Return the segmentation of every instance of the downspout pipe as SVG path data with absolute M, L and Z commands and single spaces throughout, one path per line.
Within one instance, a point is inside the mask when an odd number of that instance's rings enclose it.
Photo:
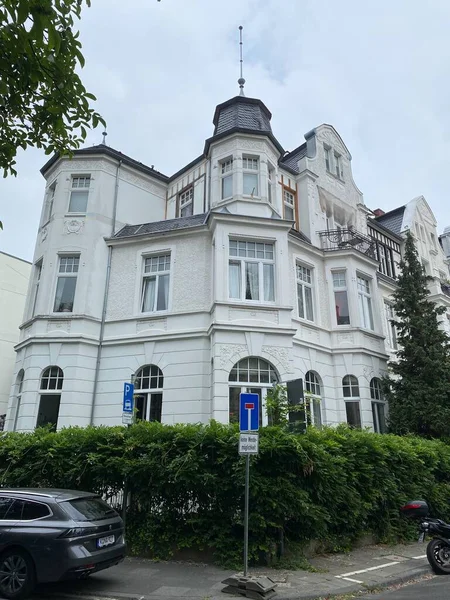
M 101 320 L 96 362 L 94 378 L 92 401 L 90 419 L 90 425 L 93 425 L 96 399 L 97 394 L 100 366 L 103 342 L 108 299 L 110 278 L 111 273 L 112 253 L 113 249 L 110 245 L 108 248 L 108 255 L 106 277 L 103 302 L 103 306 Z M 116 172 L 114 196 L 113 207 L 113 214 L 111 232 L 111 237 L 113 237 L 115 233 L 118 200 L 119 180 L 120 169 L 122 164 L 122 159 L 118 163 Z

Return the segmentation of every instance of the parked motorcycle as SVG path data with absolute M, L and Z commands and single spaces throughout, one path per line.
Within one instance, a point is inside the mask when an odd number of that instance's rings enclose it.
M 405 517 L 419 521 L 419 531 L 420 529 L 419 543 L 423 543 L 426 535 L 432 537 L 428 544 L 426 553 L 428 561 L 435 573 L 440 574 L 450 574 L 450 525 L 439 519 L 432 518 L 428 517 L 429 512 L 429 508 L 426 502 L 418 500 L 414 500 L 401 507 L 401 512 Z

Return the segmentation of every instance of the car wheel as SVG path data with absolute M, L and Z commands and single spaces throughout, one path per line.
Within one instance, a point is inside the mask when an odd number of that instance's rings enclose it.
M 36 580 L 34 563 L 29 555 L 21 549 L 15 549 L 13 548 L 4 552 L 0 557 L 0 596 L 10 600 L 20 600 L 30 595 L 34 589 Z

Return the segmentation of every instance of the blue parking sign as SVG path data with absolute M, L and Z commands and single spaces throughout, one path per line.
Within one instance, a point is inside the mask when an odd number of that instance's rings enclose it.
M 124 383 L 123 404 L 123 413 L 133 413 L 133 401 L 134 389 L 134 385 L 130 383 Z
M 260 408 L 259 395 L 251 393 L 240 393 L 240 410 L 239 415 L 240 431 L 258 431 L 259 427 L 259 412 Z

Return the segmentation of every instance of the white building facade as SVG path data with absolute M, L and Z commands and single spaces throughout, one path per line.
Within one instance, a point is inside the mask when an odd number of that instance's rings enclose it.
M 19 341 L 20 332 L 19 328 L 23 320 L 24 310 L 32 265 L 28 262 L 0 251 L 0 362 L 1 366 L 0 373 L 0 431 L 3 430 L 8 404 L 16 361 L 15 346 Z
M 137 417 L 167 423 L 206 423 L 211 419 L 226 423 L 237 419 L 239 393 L 246 390 L 260 394 L 263 424 L 268 423 L 264 408 L 266 393 L 273 384 L 301 378 L 313 398 L 311 419 L 316 425 L 344 422 L 383 431 L 385 410 L 379 383 L 396 342 L 387 314 L 402 238 L 369 211 L 352 177 L 350 153 L 334 128 L 323 124 L 305 135 L 305 143 L 287 154 L 271 131 L 271 114 L 260 100 L 238 96 L 216 107 L 213 136 L 206 141 L 203 154 L 170 178 L 104 145 L 77 151 L 72 159 L 53 157 L 43 168 L 46 190 L 24 323 L 21 332 L 6 424 L 8 430 L 30 431 L 48 423 L 58 427 L 121 424 L 123 384 L 135 376 Z

